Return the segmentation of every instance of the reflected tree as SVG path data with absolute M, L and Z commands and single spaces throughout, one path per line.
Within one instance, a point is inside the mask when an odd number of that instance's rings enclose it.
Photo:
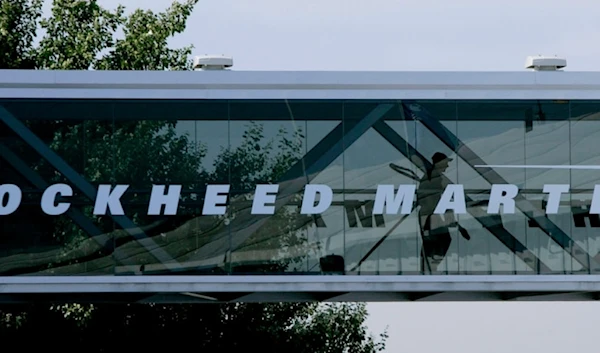
M 120 347 L 122 339 L 136 339 L 136 348 L 156 342 L 143 337 L 163 337 L 211 350 L 245 348 L 263 341 L 268 343 L 259 350 L 267 352 L 376 352 L 384 350 L 386 334 L 375 337 L 368 334 L 364 326 L 367 314 L 364 304 L 323 305 L 312 303 L 198 305 L 94 305 L 78 304 L 50 305 L 38 303 L 0 307 L 0 334 L 7 341 L 19 342 L 21 347 L 38 333 L 68 337 L 73 348 L 84 343 L 87 350 L 100 352 Z M 240 147 L 221 151 L 215 162 L 214 173 L 199 168 L 206 153 L 206 145 L 192 143 L 188 137 L 176 135 L 174 123 L 165 121 L 133 121 L 116 124 L 88 119 L 83 124 L 60 121 L 29 127 L 70 164 L 77 168 L 91 183 L 127 183 L 132 188 L 142 189 L 155 182 L 190 180 L 185 186 L 195 190 L 224 176 L 218 173 L 230 173 L 232 189 L 243 191 L 237 198 L 246 198 L 256 183 L 275 183 L 286 170 L 302 156 L 302 131 L 287 132 L 283 130 L 273 140 L 266 140 L 261 125 L 250 123 Z M 122 5 L 112 10 L 104 8 L 94 0 L 53 0 L 50 16 L 40 20 L 43 1 L 38 0 L 0 1 L 0 68 L 127 70 L 186 70 L 191 68 L 190 57 L 192 46 L 172 50 L 167 43 L 172 36 L 182 32 L 198 0 L 177 2 L 161 13 L 138 9 L 127 15 Z M 297 216 L 284 208 L 275 215 L 275 228 L 246 240 L 247 248 L 273 249 L 273 257 L 264 270 L 270 272 L 292 270 L 310 251 L 297 225 Z M 94 250 L 86 244 L 88 235 L 64 220 L 52 220 L 47 229 L 53 229 L 51 244 L 61 244 L 57 258 L 76 256 L 83 249 Z M 30 166 L 54 182 L 63 180 L 47 164 L 38 162 Z M 131 209 L 135 223 L 150 224 L 156 220 L 146 215 L 146 206 Z M 102 232 L 112 232 L 114 225 L 110 219 L 95 219 Z M 141 193 L 129 197 L 130 204 L 146 204 L 148 195 Z M 181 211 L 181 223 L 196 215 L 193 207 Z M 44 30 L 38 45 L 33 45 L 39 28 Z M 226 217 L 234 217 L 239 210 L 234 206 Z M 89 207 L 82 210 L 93 218 Z M 192 196 L 185 192 L 182 201 Z M 112 168 L 103 168 L 109 160 Z M 120 234 L 112 234 L 116 242 Z
M 300 127 L 289 133 L 285 127 L 281 127 L 276 135 L 269 140 L 265 139 L 263 126 L 255 122 L 250 122 L 244 135 L 241 144 L 236 148 L 223 151 L 214 162 L 215 170 L 214 174 L 209 174 L 207 180 L 213 182 L 226 179 L 227 175 L 222 173 L 229 173 L 230 177 L 231 189 L 244 192 L 242 197 L 251 198 L 256 184 L 273 184 L 278 182 L 287 170 L 302 158 L 304 145 L 304 134 Z M 266 251 L 273 254 L 272 258 L 266 263 L 257 268 L 253 267 L 251 272 L 271 272 L 298 271 L 298 267 L 317 250 L 307 242 L 303 234 L 303 223 L 306 224 L 305 217 L 300 216 L 292 207 L 283 207 L 277 210 L 263 230 L 255 233 L 244 242 L 243 251 Z M 241 212 L 247 205 L 240 203 L 232 202 L 228 210 L 228 217 L 235 218 L 237 212 Z M 294 195 L 293 201 L 300 201 L 300 196 Z

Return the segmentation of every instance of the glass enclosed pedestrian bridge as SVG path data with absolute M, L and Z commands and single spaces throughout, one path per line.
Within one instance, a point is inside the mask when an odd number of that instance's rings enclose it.
M 184 72 L 38 71 L 0 71 L 0 301 L 58 300 L 186 302 L 269 301 L 553 300 L 594 300 L 600 298 L 600 72 L 281 72 L 194 71 Z

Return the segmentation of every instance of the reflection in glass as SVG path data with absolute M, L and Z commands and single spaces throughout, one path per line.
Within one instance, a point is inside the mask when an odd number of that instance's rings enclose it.
M 255 272 L 276 273 L 303 269 L 301 263 L 307 259 L 298 248 L 298 244 L 307 244 L 306 234 L 298 227 L 301 223 L 294 207 L 288 207 L 291 202 L 299 200 L 299 193 L 303 187 L 292 190 L 290 182 L 280 183 L 281 179 L 291 167 L 299 163 L 305 153 L 306 139 L 306 122 L 299 123 L 293 120 L 263 120 L 258 115 L 254 121 L 231 121 L 230 126 L 230 151 L 228 157 L 231 177 L 230 182 L 232 190 L 243 193 L 249 205 L 244 209 L 237 209 L 236 203 L 232 201 L 229 207 L 234 213 L 230 224 L 231 230 L 232 271 L 236 273 L 251 273 Z M 263 216 L 250 214 L 253 197 L 257 184 L 278 184 L 279 188 L 274 215 Z
M 496 175 L 486 174 L 476 165 L 523 165 L 525 156 L 524 141 L 524 123 L 518 118 L 524 109 L 517 109 L 513 106 L 506 110 L 503 104 L 473 104 L 459 103 L 458 108 L 459 121 L 457 125 L 458 137 L 462 144 L 458 152 L 458 182 L 464 186 L 468 202 L 469 215 L 460 215 L 460 221 L 471 235 L 472 240 L 462 248 L 466 256 L 465 263 L 467 273 L 503 273 L 508 274 L 526 270 L 534 270 L 535 261 L 530 261 L 528 265 L 523 266 L 524 258 L 516 255 L 522 255 L 519 249 L 518 243 L 525 245 L 527 241 L 525 228 L 526 220 L 518 211 L 514 214 L 506 214 L 496 215 L 487 213 L 487 206 L 491 184 L 514 184 L 522 188 L 525 179 L 524 170 L 518 168 L 496 169 Z
M 419 180 L 416 194 L 418 225 L 421 238 L 421 269 L 423 274 L 433 274 L 446 273 L 451 270 L 452 266 L 448 264 L 449 256 L 456 257 L 458 253 L 450 254 L 451 246 L 455 245 L 454 249 L 458 250 L 457 244 L 458 238 L 453 239 L 451 227 L 453 228 L 457 225 L 458 217 L 450 210 L 443 214 L 436 214 L 435 210 L 447 186 L 456 183 L 456 170 L 455 163 L 452 157 L 454 148 L 445 137 L 456 135 L 455 109 L 447 107 L 448 112 L 444 112 L 437 104 L 428 104 L 429 108 L 424 112 L 420 107 L 422 119 L 416 126 L 416 148 L 424 159 L 421 163 L 425 166 L 424 172 Z M 442 110 L 438 115 L 426 115 L 433 110 Z
M 402 270 L 400 249 L 407 251 L 410 245 L 409 257 L 417 257 L 417 252 L 414 223 L 407 222 L 408 215 L 373 215 L 373 209 L 377 185 L 384 185 L 415 184 L 416 180 L 407 176 L 413 167 L 409 159 L 390 144 L 374 130 L 371 129 L 364 134 L 352 145 L 348 147 L 344 155 L 344 177 L 345 183 L 344 206 L 346 249 L 346 258 L 348 271 L 363 274 L 399 274 Z M 404 171 L 399 174 L 396 170 Z
M 93 203 L 90 198 L 95 195 L 87 195 L 76 187 L 72 187 L 74 195 L 62 200 L 72 203 L 67 212 L 61 215 L 49 216 L 40 207 L 42 195 L 46 188 L 57 183 L 75 184 L 73 179 L 82 175 L 87 179 L 83 184 L 88 190 L 94 190 L 94 184 L 109 181 L 111 171 L 104 167 L 106 150 L 106 136 L 110 133 L 111 125 L 105 121 L 71 120 L 11 120 L 11 125 L 17 131 L 0 121 L 0 149 L 1 161 L 0 184 L 15 184 L 23 191 L 23 198 L 19 207 L 13 214 L 2 216 L 2 230 L 0 240 L 0 275 L 81 275 L 112 274 L 115 261 L 110 257 L 114 249 L 112 236 L 113 224 L 110 220 L 92 216 Z M 20 112 L 20 106 L 13 104 L 6 119 L 17 119 L 13 112 Z M 29 145 L 38 141 L 42 142 L 36 150 Z M 22 133 L 27 129 L 33 133 L 35 137 Z
M 186 268 L 179 263 L 192 246 L 197 244 L 193 232 L 182 230 L 188 228 L 190 220 L 199 213 L 197 205 L 189 204 L 193 199 L 192 191 L 200 188 L 198 175 L 203 153 L 195 142 L 194 121 L 143 120 L 123 118 L 115 122 L 114 127 L 112 152 L 115 157 L 113 176 L 116 183 L 129 185 L 127 191 L 120 200 L 126 213 L 116 221 L 118 227 L 125 231 L 119 232 L 120 239 L 116 241 L 119 249 L 127 254 L 126 262 L 116 268 L 116 273 L 121 274 L 139 273 L 144 274 L 160 274 L 172 269 L 182 269 Z M 148 210 L 153 185 L 166 185 L 166 193 L 172 185 L 182 185 L 177 212 L 175 216 L 149 215 Z
M 571 229 L 573 238 L 589 255 L 591 271 L 596 273 L 600 271 L 600 238 L 597 230 L 600 225 L 600 216 L 589 213 L 592 197 L 592 193 L 596 184 L 600 184 L 600 170 L 590 168 L 580 170 L 576 169 L 571 171 L 571 185 L 572 191 L 571 198 L 571 210 L 572 214 Z M 600 166 L 600 158 L 596 148 L 598 139 L 600 135 L 600 104 L 593 102 L 572 102 L 571 107 L 570 134 L 570 152 L 571 164 L 577 166 Z M 584 269 L 579 269 L 574 266 L 573 271 L 588 272 Z
M 593 190 L 600 177 L 595 142 L 600 139 L 600 104 L 596 102 L 504 101 L 300 101 L 122 100 L 108 101 L 36 100 L 3 102 L 3 108 L 25 128 L 17 132 L 4 116 L 0 126 L 0 184 L 16 183 L 23 191 L 23 202 L 15 213 L 2 217 L 0 244 L 0 275 L 193 274 L 225 274 L 306 273 L 375 275 L 437 274 L 566 274 L 600 272 L 600 216 L 589 214 Z M 374 198 L 378 184 L 415 185 L 419 189 L 410 215 L 373 215 Z M 92 215 L 94 194 L 99 184 L 130 185 L 121 200 L 126 215 Z M 67 214 L 48 217 L 40 208 L 41 193 L 54 182 L 73 186 L 72 206 Z M 153 185 L 182 185 L 176 215 L 147 215 Z M 333 205 L 320 215 L 299 214 L 305 184 L 325 184 L 333 189 Z M 492 184 L 516 184 L 519 189 L 515 213 L 487 214 Z M 466 194 L 467 214 L 432 214 L 446 185 L 463 184 Z M 207 186 L 214 184 L 231 184 L 226 214 L 215 216 L 201 214 Z M 279 184 L 274 215 L 250 214 L 257 184 Z M 569 184 L 571 192 L 563 194 L 556 214 L 544 214 L 549 202 L 543 186 L 552 184 Z M 43 142 L 39 146 L 32 143 L 32 136 Z M 585 169 L 568 169 L 571 164 Z
M 569 124 L 567 118 L 557 121 L 533 121 L 525 136 L 525 160 L 528 165 L 536 166 L 565 165 L 570 165 L 569 146 Z M 563 248 L 550 237 L 534 221 L 527 221 L 527 244 L 530 249 L 535 249 L 534 251 L 541 261 L 548 265 L 551 271 L 557 273 L 570 273 L 574 267 L 582 266 L 569 256 L 570 252 L 575 251 L 570 245 Z M 537 208 L 545 210 L 547 206 L 548 196 L 543 191 L 544 185 L 555 184 L 570 184 L 570 172 L 566 169 L 542 168 L 527 168 L 525 172 L 526 179 L 522 192 L 523 196 Z M 547 218 L 566 234 L 571 234 L 571 224 L 569 208 L 570 198 L 569 194 L 562 194 L 561 199 L 561 206 L 557 214 L 548 214 Z M 569 112 L 565 110 L 562 114 L 565 118 Z M 587 259 L 583 260 L 587 266 Z

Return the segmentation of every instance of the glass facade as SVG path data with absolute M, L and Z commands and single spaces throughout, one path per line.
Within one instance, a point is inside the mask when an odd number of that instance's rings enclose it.
M 520 101 L 228 100 L 53 100 L 0 100 L 0 223 L 0 276 L 80 275 L 250 275 L 275 274 L 416 275 L 583 274 L 600 272 L 600 217 L 591 206 L 595 185 L 600 183 L 600 158 L 595 145 L 600 139 L 600 101 Z M 411 212 L 377 212 L 378 187 L 382 185 L 413 186 L 415 191 Z M 331 204 L 321 212 L 302 214 L 306 184 L 327 185 L 332 191 Z M 226 192 L 224 213 L 207 211 L 208 192 L 216 185 Z M 174 191 L 176 208 L 160 207 L 154 212 L 152 198 Z M 274 212 L 259 210 L 259 187 L 274 195 Z M 101 206 L 101 185 L 110 185 L 117 195 L 122 185 L 122 195 Z M 519 192 L 495 212 L 493 188 L 500 190 L 498 197 L 509 195 L 514 185 Z M 446 202 L 459 208 L 438 209 L 452 186 L 462 187 Z M 57 183 L 65 193 L 54 198 Z M 552 187 L 564 190 L 549 196 Z

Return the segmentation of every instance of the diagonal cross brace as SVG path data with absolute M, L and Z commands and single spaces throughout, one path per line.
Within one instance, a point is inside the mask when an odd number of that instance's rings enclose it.
M 458 139 L 454 134 L 441 124 L 438 120 L 426 113 L 424 109 L 420 107 L 418 112 L 410 108 L 408 104 L 418 105 L 413 103 L 405 102 L 404 107 L 406 116 L 413 116 L 416 120 L 420 121 L 445 144 L 460 157 L 482 177 L 491 184 L 507 184 L 503 177 L 498 174 L 493 168 L 476 168 L 475 165 L 486 165 L 486 163 L 473 151 Z M 523 213 L 526 217 L 534 221 L 539 225 L 540 229 L 555 241 L 560 246 L 566 251 L 570 253 L 573 258 L 585 268 L 590 269 L 590 255 L 584 250 L 563 231 L 557 226 L 540 210 L 522 195 L 515 196 L 516 205 Z M 579 254 L 586 254 L 582 256 Z
M 308 183 L 342 154 L 344 150 L 366 132 L 375 122 L 379 120 L 392 109 L 393 104 L 380 104 L 362 119 L 349 122 L 342 122 L 287 171 L 279 180 L 280 189 L 275 204 L 275 209 L 289 203 L 295 195 L 303 190 Z M 226 236 L 222 233 L 215 234 L 209 242 L 194 253 L 194 258 L 211 258 L 235 251 L 255 233 L 267 225 L 273 215 L 249 215 L 250 208 L 239 211 L 243 215 L 236 215 L 237 221 L 229 224 L 229 231 Z M 231 203 L 235 203 L 235 199 Z
M 303 177 L 307 178 L 307 183 L 325 169 L 351 145 L 367 131 L 378 121 L 382 119 L 392 108 L 394 104 L 380 104 L 364 117 L 357 120 L 345 121 L 339 124 L 304 156 L 294 165 L 280 178 L 279 182 L 282 182 Z
M 534 270 L 539 269 L 546 272 L 550 272 L 550 268 L 546 265 L 531 251 L 500 224 L 496 224 L 490 217 L 479 208 L 468 208 L 468 212 L 485 228 L 493 234 L 501 243 L 507 247 L 530 267 Z M 385 122 L 379 122 L 373 126 L 377 132 L 409 160 L 415 155 L 426 164 L 425 168 L 431 168 L 432 166 L 430 162 Z M 467 196 L 467 202 L 472 202 L 473 200 Z M 442 177 L 448 181 L 447 177 Z
M 66 214 L 83 230 L 90 236 L 90 238 L 99 244 L 101 248 L 106 249 L 111 248 L 110 252 L 118 259 L 124 261 L 125 258 L 117 248 L 112 251 L 113 241 L 110 237 L 100 231 L 93 222 L 78 209 L 70 207 Z M 40 175 L 33 170 L 21 159 L 6 146 L 0 142 L 0 155 L 5 160 L 33 185 L 39 189 L 46 189 L 50 184 L 45 181 Z
M 378 121 L 382 119 L 393 107 L 393 104 L 380 104 L 365 116 L 360 119 L 340 123 L 304 156 L 297 162 L 281 177 L 279 181 L 284 187 L 280 189 L 278 200 L 276 202 L 276 207 L 287 204 L 290 198 L 302 190 L 307 184 L 332 163 L 350 146 L 356 141 Z M 258 227 L 253 228 L 251 232 L 247 229 L 236 232 L 232 232 L 232 245 L 231 250 L 234 251 L 246 241 L 252 234 L 260 230 L 268 221 L 270 217 L 265 219 Z
M 96 197 L 96 190 L 88 181 L 71 167 L 59 156 L 53 151 L 38 137 L 21 122 L 8 111 L 4 107 L 0 106 L 0 119 L 24 141 L 47 161 L 88 197 L 90 200 L 95 201 Z M 110 217 L 130 235 L 134 238 L 154 256 L 159 261 L 166 267 L 171 270 L 175 270 L 179 267 L 176 261 L 167 253 L 162 249 L 126 216 L 110 215 Z
M 0 156 L 9 163 L 12 167 L 29 181 L 33 185 L 37 188 L 42 190 L 45 189 L 50 185 L 38 174 L 33 170 L 21 159 L 15 154 L 4 144 L 0 143 Z M 101 231 L 84 215 L 78 210 L 71 208 L 67 212 L 68 215 L 75 218 L 76 223 L 91 237 L 97 237 L 99 244 L 105 246 L 111 240 L 105 235 L 103 235 Z

